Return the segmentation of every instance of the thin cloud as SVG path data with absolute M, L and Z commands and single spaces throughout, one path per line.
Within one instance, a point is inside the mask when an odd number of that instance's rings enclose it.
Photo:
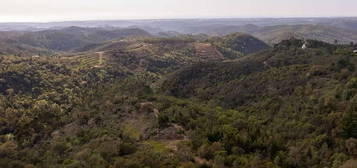
M 2 0 L 0 8 L 0 22 L 21 21 L 61 21 L 65 20 L 122 19 L 139 19 L 162 18 L 199 18 L 222 17 L 307 17 L 330 16 L 357 16 L 357 10 L 355 10 L 357 4 L 357 0 L 288 0 L 231 0 L 129 0 L 63 0 L 59 1 L 51 0 L 31 0 L 27 1 L 19 0 Z

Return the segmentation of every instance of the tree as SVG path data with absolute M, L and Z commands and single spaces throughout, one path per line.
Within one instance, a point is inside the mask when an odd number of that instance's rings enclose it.
M 357 105 L 353 103 L 345 115 L 343 121 L 343 134 L 344 138 L 348 139 L 349 138 L 357 138 Z
M 335 46 L 336 45 L 338 44 L 338 40 L 336 38 L 334 41 Z

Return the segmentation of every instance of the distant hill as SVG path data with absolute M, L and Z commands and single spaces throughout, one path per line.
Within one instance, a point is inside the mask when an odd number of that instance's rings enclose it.
M 241 32 L 250 34 L 270 44 L 274 44 L 278 43 L 283 40 L 293 37 L 309 39 L 313 39 L 322 41 L 332 43 L 336 40 L 341 44 L 348 44 L 351 42 L 357 42 L 357 29 L 342 28 L 332 25 L 316 25 L 312 24 L 296 25 L 284 25 L 264 26 L 260 26 L 249 24 L 246 25 L 208 25 L 200 27 L 191 28 L 188 32 L 195 34 L 204 33 L 212 35 L 225 35 L 237 32 Z
M 41 54 L 48 54 L 50 53 L 48 50 L 24 44 L 20 44 L 13 40 L 23 35 L 26 32 L 6 31 L 0 32 L 0 55 L 8 55 L 29 56 Z
M 261 39 L 271 44 L 278 43 L 283 40 L 288 39 L 291 37 L 296 37 L 301 38 L 318 40 L 326 42 L 332 43 L 336 40 L 341 44 L 348 44 L 351 42 L 357 42 L 357 30 L 351 30 L 340 28 L 330 26 L 314 25 L 281 25 L 283 26 L 278 26 L 264 27 L 259 29 L 252 32 L 251 33 Z
M 154 36 L 165 37 L 174 37 L 183 34 L 199 34 L 218 35 L 220 36 L 238 32 L 250 34 L 264 41 L 269 44 L 275 44 L 294 35 L 300 38 L 305 38 L 319 40 L 331 43 L 335 40 L 345 44 L 352 42 L 357 42 L 357 19 L 355 18 L 260 18 L 253 19 L 200 19 L 156 20 L 110 21 L 94 21 L 72 22 L 40 23 L 7 23 L 0 24 L 0 30 L 5 30 L 12 31 L 16 30 L 25 31 L 32 31 L 20 39 L 38 47 L 45 47 L 61 51 L 71 49 L 76 45 L 80 46 L 92 44 L 95 38 L 95 43 L 101 40 L 110 40 L 115 37 L 122 37 L 122 33 L 127 35 L 131 34 L 144 35 L 146 36 L 148 32 Z M 55 36 L 61 36 L 68 40 L 68 36 L 72 36 L 67 45 L 62 43 L 63 39 Z M 67 28 L 71 26 L 81 26 L 86 28 L 73 27 Z M 63 32 L 68 31 L 76 34 L 68 34 Z M 77 36 L 81 34 L 84 33 L 84 36 Z M 126 31 L 128 34 L 122 32 Z M 122 27 L 128 27 L 125 29 Z
M 54 54 L 53 52 L 46 49 L 32 46 L 24 44 L 20 44 L 11 40 L 1 40 L 0 38 L 0 55 L 11 55 L 24 56 L 43 55 L 49 55 Z
M 104 42 L 104 41 L 118 39 L 132 37 L 147 37 L 151 35 L 143 30 L 135 28 L 119 29 L 113 29 L 91 28 L 70 27 L 66 28 L 57 30 L 49 30 L 34 32 L 27 32 L 20 36 L 13 39 L 15 41 L 20 44 L 24 44 L 56 51 L 68 51 L 88 45 L 93 44 Z
M 70 21 L 59 22 L 39 23 L 0 23 L 0 30 L 13 31 L 11 30 L 22 31 L 35 31 L 53 28 L 63 28 L 72 26 L 83 27 L 133 27 L 140 28 L 154 34 L 163 31 L 174 31 L 182 33 L 189 33 L 194 30 L 205 29 L 213 25 L 217 25 L 221 27 L 226 26 L 243 26 L 249 24 L 256 25 L 260 27 L 282 25 L 300 25 L 305 24 L 333 26 L 352 30 L 356 30 L 357 26 L 357 17 L 338 17 L 320 18 L 316 17 L 310 18 L 305 18 L 225 18 L 217 19 L 219 18 L 207 19 L 171 19 L 125 20 L 116 20 Z

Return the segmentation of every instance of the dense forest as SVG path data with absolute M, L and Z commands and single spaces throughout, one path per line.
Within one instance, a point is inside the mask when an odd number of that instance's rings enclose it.
M 182 36 L 167 38 L 150 37 L 147 33 L 137 30 L 110 30 L 97 32 L 91 29 L 83 42 L 82 36 L 74 37 L 69 34 L 58 40 L 58 29 L 54 33 L 18 35 L 13 43 L 5 43 L 16 51 L 8 50 L 0 53 L 0 167 L 9 168 L 80 168 L 84 167 L 103 168 L 287 168 L 355 168 L 357 164 L 357 54 L 353 52 L 355 45 L 334 45 L 318 41 L 292 39 L 283 41 L 272 47 L 253 37 L 245 34 L 233 34 L 221 37 Z M 20 45 L 20 41 L 41 54 L 32 56 L 18 54 L 19 49 L 10 44 Z M 75 46 L 57 45 L 67 38 L 74 39 Z M 90 40 L 96 38 L 99 33 L 107 35 L 95 43 Z M 98 51 L 104 51 L 103 61 L 98 61 Z M 115 34 L 119 40 L 109 41 Z M 78 28 L 69 28 L 73 31 L 85 31 Z M 300 48 L 304 43 L 308 45 L 306 49 Z

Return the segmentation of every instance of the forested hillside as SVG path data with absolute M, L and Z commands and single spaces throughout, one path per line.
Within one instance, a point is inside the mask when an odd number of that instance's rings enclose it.
M 169 95 L 186 99 L 193 99 L 211 105 L 236 110 L 243 115 L 247 116 L 247 123 L 251 122 L 258 125 L 249 127 L 241 125 L 235 120 L 230 121 L 229 132 L 225 132 L 220 124 L 212 124 L 202 127 L 200 131 L 212 145 L 216 142 L 220 142 L 223 146 L 228 145 L 225 149 L 229 156 L 233 154 L 231 150 L 235 148 L 242 148 L 245 154 L 271 159 L 276 164 L 282 167 L 339 167 L 334 165 L 338 161 L 333 159 L 346 157 L 349 150 L 351 156 L 355 155 L 355 146 L 348 150 L 345 145 L 356 141 L 357 126 L 356 71 L 357 55 L 352 53 L 350 47 L 335 46 L 316 41 L 309 41 L 310 48 L 305 50 L 300 48 L 304 41 L 299 40 L 288 40 L 279 44 L 272 50 L 238 59 L 232 62 L 222 63 L 201 64 L 180 70 L 168 78 L 163 84 L 163 92 Z M 239 135 L 248 130 L 244 140 L 232 135 Z M 216 139 L 209 140 L 213 133 Z M 255 155 L 258 153 L 263 153 L 268 155 Z M 257 133 L 251 135 L 252 130 Z M 215 119 L 211 117 L 208 121 Z
M 80 168 L 85 167 L 108 168 L 171 168 L 228 168 L 232 167 L 251 168 L 320 168 L 324 167 L 339 168 L 348 168 L 356 166 L 357 144 L 357 54 L 353 52 L 355 46 L 345 45 L 336 45 L 310 40 L 306 41 L 295 39 L 286 40 L 272 47 L 249 35 L 237 33 L 222 37 L 196 36 L 181 36 L 166 38 L 150 37 L 144 32 L 133 30 L 127 33 L 111 31 L 90 33 L 80 28 L 69 28 L 59 40 L 51 35 L 20 36 L 27 39 L 19 42 L 46 50 L 51 50 L 54 54 L 44 54 L 33 56 L 25 56 L 0 52 L 0 167 L 9 168 L 23 167 L 28 168 Z M 59 45 L 63 38 L 75 39 L 65 46 Z M 86 34 L 84 42 L 71 34 L 73 30 L 75 35 L 80 31 L 80 39 Z M 99 43 L 86 43 L 88 39 L 96 39 Z M 307 49 L 300 48 L 306 42 Z M 52 50 L 66 51 L 66 53 L 58 52 Z

